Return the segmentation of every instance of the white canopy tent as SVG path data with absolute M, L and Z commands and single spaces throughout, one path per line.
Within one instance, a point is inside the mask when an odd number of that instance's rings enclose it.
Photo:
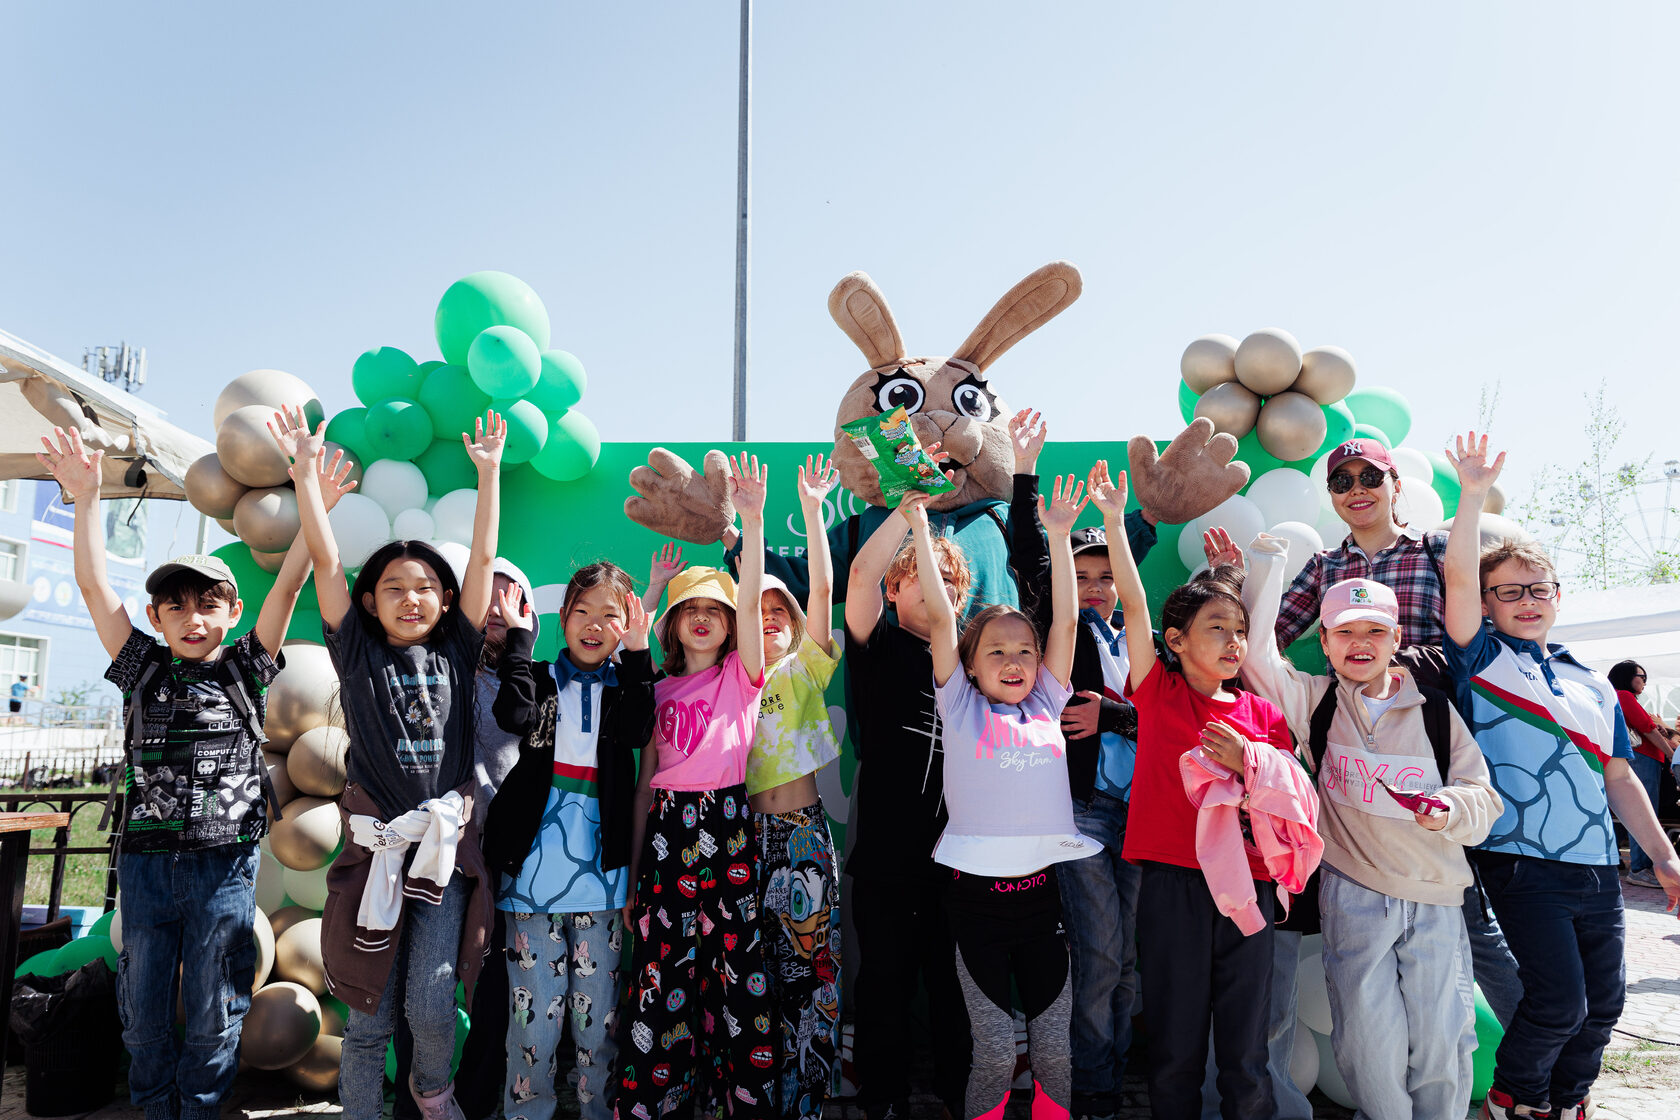
M 1570 591 L 1566 586 L 1550 639 L 1565 644 L 1580 661 L 1602 672 L 1620 660 L 1630 659 L 1639 662 L 1649 674 L 1648 688 L 1642 699 L 1647 708 L 1671 721 L 1680 711 L 1680 586 L 1664 584 L 1599 591 Z

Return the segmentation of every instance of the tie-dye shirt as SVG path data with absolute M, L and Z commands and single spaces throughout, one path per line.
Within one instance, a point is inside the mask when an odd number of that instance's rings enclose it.
M 754 794 L 776 787 L 822 768 L 840 756 L 824 694 L 839 664 L 839 656 L 820 646 L 807 632 L 798 650 L 769 674 L 760 702 L 758 723 L 746 770 L 747 793 Z M 841 648 L 838 634 L 830 638 L 834 650 Z
M 1448 639 L 1445 648 L 1457 690 L 1456 701 L 1486 759 L 1493 784 L 1505 806 L 1480 849 L 1579 864 L 1614 866 L 1620 862 L 1602 772 L 1608 758 L 1632 758 L 1632 749 L 1614 690 L 1606 679 L 1577 662 L 1561 644 L 1542 650 L 1536 643 L 1504 635 L 1486 621 L 1467 648 Z

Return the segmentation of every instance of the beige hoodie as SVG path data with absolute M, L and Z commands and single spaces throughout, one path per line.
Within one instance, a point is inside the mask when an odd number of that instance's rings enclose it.
M 1243 600 L 1250 613 L 1249 634 L 1261 636 L 1251 641 L 1242 672 L 1244 684 L 1280 707 L 1296 740 L 1306 743 L 1313 711 L 1329 687 L 1338 688 L 1337 707 L 1317 781 L 1321 800 L 1320 831 L 1325 841 L 1324 864 L 1368 889 L 1391 897 L 1429 904 L 1459 906 L 1472 877 L 1463 849 L 1484 840 L 1504 806 L 1490 784 L 1486 761 L 1457 711 L 1451 712 L 1450 775 L 1440 776 L 1422 714 L 1423 698 L 1409 672 L 1396 664 L 1388 671 L 1401 677 L 1399 697 L 1373 726 L 1357 685 L 1334 676 L 1316 676 L 1293 668 L 1270 639 L 1284 585 L 1287 543 L 1274 538 L 1260 538 L 1249 548 Z M 1375 782 L 1379 776 L 1398 789 L 1429 791 L 1449 805 L 1446 828 L 1438 832 L 1425 829 Z

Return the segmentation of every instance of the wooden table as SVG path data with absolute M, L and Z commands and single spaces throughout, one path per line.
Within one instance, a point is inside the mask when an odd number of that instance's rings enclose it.
M 0 889 L 9 894 L 9 904 L 0 923 L 0 1008 L 10 1009 L 21 929 L 30 831 L 68 828 L 70 814 L 49 812 L 0 812 Z M 6 1032 L 0 1024 L 0 1072 L 5 1068 Z

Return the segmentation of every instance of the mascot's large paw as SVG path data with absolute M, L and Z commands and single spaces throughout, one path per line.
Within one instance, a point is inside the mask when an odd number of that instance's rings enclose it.
M 624 513 L 633 521 L 662 536 L 694 544 L 707 545 L 718 542 L 735 521 L 736 513 L 728 494 L 728 460 L 722 451 L 710 450 L 703 459 L 703 470 L 698 472 L 683 459 L 665 448 L 657 447 L 650 452 L 648 463 L 631 470 L 629 481 L 636 494 L 625 499 Z
M 1197 417 L 1158 457 L 1154 441 L 1146 436 L 1135 436 L 1128 444 L 1131 486 L 1141 506 L 1166 524 L 1184 524 L 1205 513 L 1237 493 L 1249 482 L 1250 470 L 1246 464 L 1231 461 L 1237 452 L 1237 440 L 1227 434 L 1215 434 L 1211 420 Z

